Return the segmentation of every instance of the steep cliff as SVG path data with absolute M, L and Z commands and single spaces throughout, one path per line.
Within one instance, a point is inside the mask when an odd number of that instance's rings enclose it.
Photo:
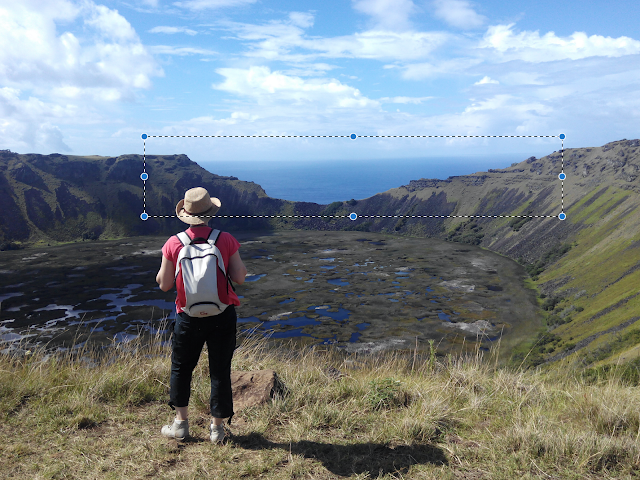
M 224 228 L 269 230 L 278 226 L 280 219 L 248 218 L 257 215 L 276 215 L 285 210 L 292 210 L 293 202 L 269 198 L 260 186 L 252 182 L 241 181 L 234 177 L 223 177 L 208 172 L 184 155 L 147 156 L 145 166 L 141 155 L 125 155 L 117 157 L 45 155 L 31 154 L 22 155 L 5 150 L 0 152 L 0 243 L 10 247 L 11 242 L 44 243 L 138 235 L 174 233 L 185 225 L 178 219 L 165 217 L 175 215 L 175 206 L 186 190 L 195 186 L 203 186 L 223 201 L 218 224 Z M 139 178 L 145 167 L 150 179 L 145 183 Z M 147 221 L 141 221 L 140 215 L 144 210 L 151 216 Z

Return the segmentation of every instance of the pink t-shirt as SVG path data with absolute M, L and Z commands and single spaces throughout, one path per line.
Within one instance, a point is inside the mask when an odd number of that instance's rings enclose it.
M 216 243 L 216 245 L 222 254 L 225 270 L 228 272 L 230 257 L 240 248 L 240 243 L 230 234 L 226 232 L 221 232 Z M 227 281 L 218 268 L 218 290 L 221 301 L 226 304 L 240 306 L 240 300 L 229 284 L 227 295 Z M 173 273 L 175 276 L 175 268 L 179 253 L 183 246 L 179 239 L 174 235 L 167 240 L 162 249 L 163 256 L 172 262 L 174 269 Z M 176 305 L 176 311 L 180 314 L 186 303 L 181 269 L 176 279 L 176 288 L 177 292 Z M 207 226 L 192 226 L 186 230 L 187 235 L 192 239 L 198 237 L 206 238 L 212 229 Z

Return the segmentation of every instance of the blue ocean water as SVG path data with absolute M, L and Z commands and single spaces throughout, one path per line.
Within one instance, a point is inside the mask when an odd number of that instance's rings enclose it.
M 513 163 L 522 161 L 527 157 L 522 154 L 498 154 L 490 156 L 436 157 L 416 159 L 373 160 L 369 161 L 355 160 L 331 160 L 320 162 L 256 161 L 201 163 L 202 167 L 214 174 L 237 177 L 241 180 L 254 182 L 260 185 L 270 197 L 287 200 L 310 202 L 322 204 L 353 199 L 360 200 L 391 189 L 406 185 L 412 180 L 423 178 L 445 179 L 450 176 L 463 175 L 486 171 L 491 168 L 495 169 L 508 167 Z

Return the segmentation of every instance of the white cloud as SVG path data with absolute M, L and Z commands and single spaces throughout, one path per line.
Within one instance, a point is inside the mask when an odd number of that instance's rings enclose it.
M 115 10 L 84 0 L 74 3 L 66 0 L 24 1 L 0 4 L 0 100 L 0 143 L 19 149 L 23 148 L 62 151 L 70 150 L 62 134 L 61 125 L 70 124 L 85 126 L 97 122 L 112 122 L 109 104 L 119 100 L 134 100 L 137 89 L 150 88 L 152 76 L 160 76 L 164 73 L 142 44 L 131 24 Z M 81 33 L 77 36 L 67 29 L 79 24 Z
M 88 14 L 84 20 L 85 25 L 93 27 L 99 32 L 103 38 L 110 39 L 114 41 L 138 41 L 138 37 L 130 23 L 124 17 L 119 14 L 117 10 L 112 10 L 102 5 L 97 5 L 91 2 L 87 2 L 83 5 Z
M 63 140 L 62 132 L 53 122 L 66 122 L 67 118 L 75 118 L 79 113 L 77 107 L 70 105 L 63 106 L 53 103 L 46 103 L 34 97 L 30 97 L 25 100 L 20 98 L 21 90 L 5 87 L 0 89 L 0 144 L 15 151 L 26 148 L 33 149 L 45 149 L 51 151 L 70 151 L 71 149 Z
M 521 135 L 548 135 L 549 119 L 554 111 L 551 106 L 539 101 L 531 101 L 506 94 L 500 94 L 483 100 L 473 101 L 469 106 L 459 113 L 448 113 L 427 118 L 425 123 L 434 134 L 453 135 L 497 135 L 509 132 L 516 132 Z M 500 140 L 502 144 L 496 145 L 496 140 L 480 139 L 452 139 L 446 143 L 453 145 L 486 145 L 493 144 L 493 148 L 502 148 L 506 144 L 504 140 Z
M 210 50 L 200 48 L 190 47 L 178 47 L 162 45 L 152 46 L 147 48 L 154 54 L 175 55 L 182 56 L 198 54 L 199 55 L 217 55 L 218 52 Z
M 225 77 L 223 83 L 211 85 L 213 88 L 246 97 L 253 97 L 259 105 L 268 105 L 280 102 L 294 103 L 296 105 L 314 105 L 314 108 L 321 110 L 325 108 L 379 108 L 379 102 L 363 97 L 359 90 L 344 84 L 334 79 L 318 79 L 306 80 L 299 77 L 285 75 L 279 72 L 271 72 L 269 67 L 253 66 L 248 69 L 226 68 L 216 69 L 217 73 Z
M 615 57 L 640 53 L 640 41 L 624 36 L 616 38 L 594 35 L 588 36 L 583 32 L 576 32 L 566 37 L 559 37 L 553 32 L 549 32 L 540 37 L 539 31 L 524 31 L 516 34 L 513 29 L 514 24 L 498 25 L 489 27 L 478 47 L 490 50 L 490 56 L 502 61 L 519 60 L 536 63 L 567 59 L 575 60 L 588 57 L 598 56 Z
M 454 58 L 450 60 L 443 60 L 432 63 L 429 62 L 409 64 L 405 66 L 389 66 L 386 68 L 398 68 L 402 69 L 402 78 L 409 80 L 420 80 L 436 76 L 445 75 L 456 75 L 465 74 L 471 68 L 482 63 L 482 59 L 472 58 Z
M 168 34 L 185 33 L 192 36 L 196 35 L 197 31 L 184 27 L 159 26 L 157 26 L 147 32 L 152 33 L 163 33 Z
M 50 28 L 51 21 L 68 22 L 74 20 L 80 12 L 81 7 L 68 0 L 52 0 L 44 2 L 39 0 L 22 0 L 19 2 L 9 2 L 5 1 L 0 4 L 0 25 L 11 27 L 13 21 L 16 17 L 20 18 L 29 19 L 25 23 L 25 27 L 29 26 L 33 27 L 31 32 L 36 34 L 35 27 L 44 28 Z M 33 11 L 34 15 L 30 15 Z
M 499 94 L 484 100 L 472 103 L 458 116 L 468 125 L 474 123 L 482 134 L 492 134 L 488 132 L 503 132 L 514 131 L 520 135 L 542 135 L 549 134 L 545 130 L 548 124 L 548 117 L 554 112 L 553 107 L 542 102 L 520 98 L 507 94 Z
M 482 79 L 474 83 L 474 85 L 494 84 L 499 84 L 500 82 L 496 80 L 492 79 L 488 76 L 484 76 Z
M 640 41 L 625 37 L 614 38 L 578 33 L 569 36 L 518 30 L 512 25 L 493 25 L 482 35 L 410 30 L 417 8 L 411 1 L 352 1 L 353 8 L 371 18 L 370 29 L 332 37 L 312 36 L 308 30 L 314 26 L 314 12 L 286 12 L 280 20 L 254 25 L 218 20 L 214 27 L 228 30 L 226 40 L 234 41 L 242 50 L 231 50 L 228 66 L 215 71 L 221 76 L 208 95 L 194 86 L 166 85 L 166 101 L 157 96 L 147 100 L 137 91 L 149 87 L 154 76 L 163 74 L 152 55 L 199 56 L 201 61 L 220 59 L 212 44 L 144 46 L 129 22 L 115 10 L 83 0 L 24 0 L 13 3 L 0 0 L 0 144 L 15 150 L 33 149 L 65 151 L 69 146 L 99 152 L 138 148 L 137 140 L 144 125 L 138 125 L 134 111 L 115 111 L 116 100 L 142 100 L 147 111 L 166 109 L 184 113 L 186 94 L 212 103 L 206 115 L 172 123 L 178 115 L 153 113 L 147 126 L 168 134 L 337 134 L 353 132 L 363 135 L 439 134 L 443 135 L 548 134 L 569 127 L 594 134 L 627 136 L 640 115 L 639 88 Z M 336 141 L 336 155 L 391 155 L 414 140 L 368 139 L 361 142 Z M 437 2 L 441 18 L 457 28 L 475 28 L 486 22 L 468 1 Z M 428 82 L 429 88 L 416 91 L 438 97 L 388 96 L 398 73 L 406 81 L 442 76 L 456 81 Z M 177 4 L 193 11 L 251 4 L 248 0 L 224 1 L 180 0 Z M 205 42 L 203 27 L 144 26 L 150 33 L 195 35 Z M 112 125 L 121 122 L 118 142 L 89 125 Z M 287 146 L 287 153 L 274 139 L 273 158 L 296 156 Z M 325 156 L 325 143 L 309 140 L 317 157 Z M 394 112 L 399 105 L 425 105 L 425 108 L 405 108 L 413 113 Z M 178 10 L 168 2 L 146 1 L 148 5 L 168 4 L 173 16 Z M 264 143 L 256 141 L 255 158 L 261 158 Z M 466 146 L 482 139 L 450 140 Z M 379 62 L 345 62 L 345 58 L 367 59 Z M 176 142 L 175 151 L 192 147 Z M 270 60 L 282 62 L 276 72 Z M 175 60 L 163 59 L 173 69 Z M 376 79 L 368 75 L 379 68 Z M 477 97 L 468 101 L 466 91 Z M 173 18 L 157 23 L 172 24 Z
M 471 29 L 481 27 L 487 19 L 484 16 L 477 14 L 471 6 L 469 1 L 464 0 L 434 0 L 433 4 L 435 8 L 435 16 L 444 21 L 451 26 L 462 29 Z
M 47 148 L 49 151 L 60 152 L 69 152 L 73 150 L 64 141 L 62 132 L 58 126 L 46 122 L 39 125 L 34 133 L 34 144 L 39 147 Z
M 50 0 L 42 10 L 35 5 L 31 10 L 19 3 L 4 7 L 0 15 L 0 73 L 0 84 L 21 88 L 33 88 L 37 93 L 45 95 L 53 89 L 78 88 L 88 95 L 100 98 L 113 98 L 113 94 L 103 96 L 104 89 L 117 92 L 116 98 L 132 98 L 133 90 L 151 86 L 151 77 L 164 74 L 143 46 L 129 23 L 115 11 L 89 2 L 83 2 L 80 10 L 65 0 Z M 89 35 L 93 34 L 93 40 L 84 40 L 67 31 L 60 34 L 56 32 L 56 19 L 67 22 L 81 17 L 87 27 Z M 55 13 L 56 3 L 60 13 Z
M 328 55 L 349 56 L 358 58 L 411 60 L 426 57 L 435 49 L 445 43 L 449 35 L 438 32 L 410 32 L 400 33 L 384 31 L 367 31 L 346 37 L 340 37 L 319 42 L 318 47 L 326 51 L 323 56 Z
M 409 29 L 411 25 L 410 18 L 413 13 L 417 10 L 412 0 L 352 0 L 353 7 L 355 10 L 370 16 L 373 19 L 376 29 L 382 30 L 401 31 Z
M 396 97 L 384 97 L 379 100 L 382 102 L 388 103 L 407 104 L 420 104 L 425 101 L 435 98 L 431 96 L 423 97 L 414 97 L 398 96 Z
M 544 76 L 541 72 L 510 71 L 506 71 L 501 77 L 504 85 L 544 85 L 545 82 L 540 78 Z
M 450 39 L 450 35 L 443 32 L 397 32 L 386 30 L 370 30 L 350 35 L 324 38 L 315 37 L 311 38 L 304 37 L 304 30 L 290 22 L 273 21 L 266 24 L 258 25 L 229 22 L 222 23 L 223 27 L 234 32 L 237 39 L 253 42 L 245 56 L 264 59 L 298 63 L 312 61 L 317 58 L 362 58 L 371 59 L 414 60 L 424 58 Z M 295 49 L 303 49 L 310 53 L 289 53 Z
M 258 0 L 187 0 L 189 1 L 174 2 L 173 5 L 190 10 L 197 11 L 202 10 L 241 6 L 255 3 Z
M 327 72 L 338 68 L 337 66 L 324 63 L 315 63 L 309 64 L 299 63 L 296 68 L 292 68 L 280 71 L 282 73 L 287 75 L 307 77 L 314 76 L 323 75 Z M 355 79 L 358 77 L 349 77 Z M 342 73 L 341 76 L 345 76 Z
M 289 15 L 290 22 L 294 25 L 301 28 L 308 28 L 314 25 L 314 17 L 311 13 L 297 12 L 291 12 Z

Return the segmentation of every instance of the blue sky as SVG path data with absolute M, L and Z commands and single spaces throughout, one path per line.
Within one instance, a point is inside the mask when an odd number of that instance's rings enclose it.
M 567 135 L 565 147 L 597 146 L 613 140 L 639 137 L 640 95 L 640 1 L 583 1 L 351 0 L 318 2 L 257 0 L 139 0 L 95 2 L 91 0 L 0 0 L 0 147 L 20 152 L 114 155 L 143 152 L 142 135 L 436 135 Z M 429 156 L 507 153 L 542 156 L 560 148 L 560 139 L 338 139 L 150 139 L 146 142 L 146 153 L 185 153 L 197 162 L 259 160 L 319 161 L 326 159 L 404 158 Z

